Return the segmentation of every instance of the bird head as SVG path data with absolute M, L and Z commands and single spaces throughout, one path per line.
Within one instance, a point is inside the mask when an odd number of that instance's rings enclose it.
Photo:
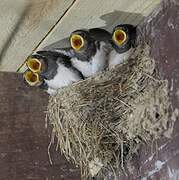
M 112 40 L 114 48 L 118 51 L 116 52 L 123 52 L 129 50 L 130 48 L 135 46 L 136 36 L 136 27 L 132 25 L 128 24 L 123 24 L 116 26 L 113 30 L 112 36 Z
M 35 73 L 40 73 L 44 71 L 46 67 L 45 64 L 44 59 L 41 57 L 37 55 L 32 55 L 26 60 L 26 64 L 29 70 Z
M 92 41 L 92 37 L 91 39 L 89 32 L 85 30 L 77 30 L 73 32 L 72 31 L 70 38 L 70 43 L 72 48 L 77 52 L 83 52 L 88 49 L 89 46 Z
M 39 86 L 43 83 L 41 79 L 39 74 L 31 71 L 29 70 L 27 70 L 23 75 L 23 76 L 25 80 L 29 86 Z

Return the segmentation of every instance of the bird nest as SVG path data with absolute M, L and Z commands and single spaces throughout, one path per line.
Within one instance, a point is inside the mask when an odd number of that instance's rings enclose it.
M 79 82 L 67 87 L 60 89 L 56 95 L 50 97 L 47 114 L 48 120 L 53 126 L 53 133 L 57 138 L 60 149 L 67 159 L 72 161 L 81 168 L 82 179 L 86 179 L 94 176 L 105 175 L 106 171 L 110 170 L 115 177 L 123 169 L 126 162 L 132 158 L 141 143 L 158 138 L 162 135 L 167 132 L 169 103 L 167 81 L 161 80 L 157 75 L 155 66 L 155 62 L 149 55 L 149 47 L 138 46 L 130 60 L 121 65 L 116 66 L 114 69 L 103 72 L 95 76 Z

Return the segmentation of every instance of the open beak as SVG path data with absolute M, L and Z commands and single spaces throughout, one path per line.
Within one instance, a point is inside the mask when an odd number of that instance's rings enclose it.
M 42 84 L 42 80 L 41 82 L 40 77 L 38 73 L 35 73 L 31 71 L 26 71 L 23 76 L 24 76 L 25 81 L 31 86 L 39 86 Z
M 113 37 L 112 38 L 118 46 L 120 46 L 126 41 L 127 37 L 126 33 L 122 30 L 120 29 L 117 30 L 113 33 Z
M 71 45 L 74 50 L 79 51 L 84 45 L 84 40 L 82 36 L 78 35 L 74 35 L 76 34 L 72 35 L 70 41 Z
M 36 73 L 41 73 L 39 72 L 43 71 L 44 67 L 44 63 L 43 60 L 40 59 L 40 60 L 36 58 L 31 58 L 31 57 L 27 59 L 26 64 L 29 69 L 33 72 Z

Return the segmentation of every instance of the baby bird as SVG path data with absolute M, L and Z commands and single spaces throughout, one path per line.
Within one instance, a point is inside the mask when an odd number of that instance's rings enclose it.
M 112 40 L 111 45 L 112 43 L 112 48 L 113 48 L 109 55 L 109 69 L 113 68 L 115 65 L 120 64 L 129 59 L 129 58 L 133 52 L 135 47 L 136 47 L 136 27 L 132 25 L 128 24 L 122 24 L 117 26 L 113 29 L 112 36 Z
M 88 77 L 94 75 L 99 72 L 102 71 L 107 68 L 108 62 L 108 55 L 110 51 L 111 47 L 109 41 L 111 38 L 111 34 L 107 31 L 103 29 L 97 28 L 92 28 L 94 29 L 87 30 L 83 29 L 72 32 L 70 36 L 70 41 L 71 47 L 62 49 L 58 48 L 57 48 L 53 50 L 57 52 L 66 55 L 71 58 L 72 65 L 82 73 L 84 77 Z
M 26 64 L 29 70 L 27 70 L 24 74 L 24 78 L 27 83 L 31 86 L 38 86 L 41 88 L 46 90 L 48 94 L 55 94 L 59 88 L 67 86 L 75 82 L 79 81 L 83 79 L 83 76 L 72 64 L 69 57 L 66 56 L 55 52 L 41 51 L 39 51 L 29 57 Z

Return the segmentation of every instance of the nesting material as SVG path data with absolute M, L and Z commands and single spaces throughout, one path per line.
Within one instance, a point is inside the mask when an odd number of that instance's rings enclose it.
M 80 166 L 83 180 L 93 176 L 104 175 L 107 169 L 112 171 L 114 176 L 118 174 L 125 164 L 134 154 L 141 143 L 156 139 L 168 131 L 168 124 L 172 127 L 169 121 L 169 109 L 168 84 L 166 80 L 160 80 L 156 72 L 155 65 L 155 61 L 149 57 L 149 47 L 143 47 L 139 46 L 130 60 L 124 64 L 116 66 L 114 69 L 101 73 L 96 76 L 77 83 L 65 88 L 59 90 L 57 95 L 50 97 L 47 114 L 49 121 L 53 126 L 53 131 L 58 139 L 58 144 L 61 151 L 68 160 L 72 160 L 76 165 Z

